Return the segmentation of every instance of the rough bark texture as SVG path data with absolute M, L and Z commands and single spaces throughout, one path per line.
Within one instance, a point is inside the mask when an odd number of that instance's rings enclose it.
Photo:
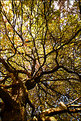
M 2 120 L 3 121 L 26 121 L 26 114 L 25 116 L 26 112 L 25 107 L 20 105 L 20 104 L 13 100 L 11 97 L 4 89 L 0 88 L 0 97 L 3 101 L 2 105 L 0 106 L 1 110 L 1 115 L 0 113 Z
M 13 108 L 10 110 L 8 110 L 8 107 L 6 110 L 5 106 L 1 113 L 1 117 L 2 121 L 28 121 L 26 119 L 26 117 L 25 113 L 26 115 L 26 111 L 23 106 L 21 109 L 18 105 L 14 110 Z

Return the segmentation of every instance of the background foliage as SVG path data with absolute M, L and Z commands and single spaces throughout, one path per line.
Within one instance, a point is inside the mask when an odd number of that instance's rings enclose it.
M 65 1 L 57 0 L 9 0 L 7 1 L 1 1 L 0 6 L 0 25 L 1 23 L 0 30 L 0 38 L 1 42 L 0 47 L 1 54 L 0 55 L 0 64 L 1 68 L 0 73 L 0 88 L 6 91 L 10 95 L 12 99 L 18 103 L 21 108 L 24 106 L 27 113 L 26 115 L 27 121 L 31 116 L 32 109 L 36 108 L 35 109 L 34 114 L 38 114 L 44 110 L 58 106 L 59 102 L 62 101 L 66 104 L 81 96 L 81 69 L 80 71 L 81 64 L 80 60 L 81 30 L 81 22 L 80 17 L 81 19 L 80 8 L 80 1 L 63 0 Z M 65 114 L 59 114 L 55 116 L 58 121 L 66 121 L 64 120 L 71 121 L 78 121 L 80 118 L 80 113 L 71 114 L 67 113 Z M 80 99 L 73 103 L 76 104 L 80 104 Z M 0 93 L 0 98 L 5 102 L 3 97 Z M 33 106 L 34 103 L 34 108 Z

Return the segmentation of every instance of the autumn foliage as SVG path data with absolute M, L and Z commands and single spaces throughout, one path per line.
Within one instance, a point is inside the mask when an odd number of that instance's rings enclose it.
M 33 120 L 42 121 L 50 120 L 67 121 L 79 121 L 80 119 L 81 106 L 80 102 L 81 96 L 81 73 L 80 66 L 81 68 L 80 56 L 81 34 L 81 9 L 80 0 L 76 1 L 76 0 L 35 0 L 4 0 L 6 1 L 1 0 L 0 5 L 0 108 L 1 110 L 0 115 L 3 121 L 35 121 Z M 67 108 L 60 107 L 60 104 L 62 104 Z

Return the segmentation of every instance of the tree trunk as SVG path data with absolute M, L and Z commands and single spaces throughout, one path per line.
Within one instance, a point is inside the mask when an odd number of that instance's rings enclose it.
M 17 107 L 13 109 L 12 107 L 12 109 L 8 109 L 8 106 L 6 109 L 5 106 L 1 113 L 1 117 L 2 121 L 27 121 L 26 116 L 26 111 L 24 107 L 15 106 Z
M 1 115 L 0 113 L 2 121 L 26 121 L 26 108 L 12 99 L 10 95 L 9 96 L 8 92 L 1 88 L 0 89 L 0 97 L 3 101 L 2 105 L 0 106 L 1 110 Z

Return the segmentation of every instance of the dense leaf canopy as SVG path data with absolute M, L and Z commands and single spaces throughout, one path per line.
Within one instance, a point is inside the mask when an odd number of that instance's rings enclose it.
M 0 30 L 0 52 L 1 50 L 0 57 L 0 68 L 1 66 L 0 75 L 0 96 L 1 102 L 5 102 L 5 105 L 9 105 L 12 107 L 13 104 L 16 103 L 19 105 L 20 109 L 24 107 L 26 111 L 25 117 L 29 120 L 31 116 L 38 115 L 44 110 L 57 107 L 60 101 L 64 102 L 67 105 L 72 101 L 76 99 L 73 103 L 78 105 L 80 104 L 81 88 L 81 71 L 80 69 L 81 65 L 80 54 L 81 47 L 80 49 L 81 41 L 81 19 L 80 21 L 81 16 L 80 12 L 81 8 L 80 1 L 74 0 L 76 1 L 66 0 L 62 1 L 62 0 L 14 0 L 3 1 L 0 2 L 0 25 L 1 23 Z M 74 120 L 78 121 L 80 118 L 80 113 L 77 113 L 70 114 L 68 113 L 64 114 L 57 113 L 59 114 L 53 116 L 59 121 L 74 121 Z M 26 121 L 23 118 L 22 121 Z

